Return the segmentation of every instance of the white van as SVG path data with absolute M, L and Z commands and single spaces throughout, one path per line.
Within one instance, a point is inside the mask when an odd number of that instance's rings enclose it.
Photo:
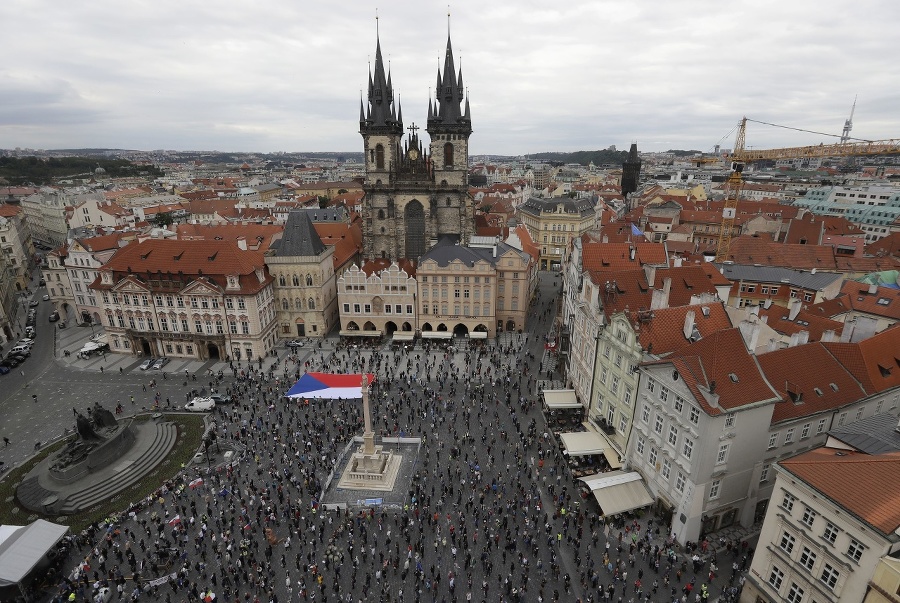
M 31 351 L 30 347 L 23 345 L 18 345 L 11 349 L 8 353 L 10 355 L 14 354 L 18 355 L 29 356 Z

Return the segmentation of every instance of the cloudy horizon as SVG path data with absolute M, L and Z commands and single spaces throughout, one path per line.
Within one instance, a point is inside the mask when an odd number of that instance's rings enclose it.
M 900 138 L 900 75 L 892 46 L 900 4 L 875 0 L 854 3 L 831 1 L 757 2 L 751 6 L 688 0 L 630 2 L 573 0 L 557 8 L 532 0 L 486 4 L 465 0 L 451 5 L 453 50 L 470 95 L 473 129 L 470 154 L 516 155 L 539 152 L 626 148 L 635 141 L 642 151 L 731 148 L 740 117 L 838 135 L 858 95 L 852 136 L 862 139 Z M 116 148 L 263 152 L 362 151 L 358 127 L 359 101 L 375 51 L 375 7 L 357 0 L 319 6 L 272 0 L 255 5 L 252 11 L 232 0 L 206 4 L 168 0 L 121 2 L 102 0 L 78 5 L 47 0 L 6 0 L 0 7 L 6 60 L 0 70 L 0 148 Z M 380 39 L 407 126 L 414 122 L 422 126 L 447 38 L 447 5 L 402 0 L 379 9 Z M 767 148 L 832 142 L 833 138 L 751 123 L 748 127 L 747 147 Z

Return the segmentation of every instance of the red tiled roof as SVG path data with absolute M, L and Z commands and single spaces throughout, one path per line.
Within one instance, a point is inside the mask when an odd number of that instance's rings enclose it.
M 89 252 L 98 252 L 119 248 L 119 242 L 126 234 L 118 231 L 111 234 L 83 239 L 79 239 L 79 243 Z
M 866 246 L 865 253 L 875 256 L 889 256 L 900 257 L 900 232 L 892 232 L 892 233 Z
M 667 265 L 667 257 L 664 244 L 643 242 L 631 243 L 597 243 L 583 240 L 583 266 L 585 270 L 596 271 L 615 271 L 639 268 L 645 264 L 660 265 Z M 634 259 L 631 259 L 631 252 L 634 248 Z
M 820 447 L 779 463 L 783 468 L 831 500 L 878 530 L 884 535 L 891 535 L 900 525 L 900 452 L 888 453 L 880 455 L 869 455 L 857 452 Z
M 866 396 L 866 392 L 861 385 L 821 343 L 812 343 L 781 349 L 758 356 L 758 361 L 769 382 L 783 399 L 775 405 L 771 422 L 773 424 L 830 410 L 852 403 Z
M 900 327 L 893 327 L 885 330 L 869 338 L 856 343 L 831 342 L 822 344 L 864 387 L 867 393 L 871 394 L 900 386 Z
M 640 312 L 631 312 L 632 322 L 638 324 L 638 336 L 642 349 L 654 355 L 662 357 L 691 344 L 691 340 L 685 337 L 683 330 L 687 313 L 694 312 L 694 322 L 702 338 L 718 331 L 731 328 L 732 325 L 721 301 L 715 303 L 687 306 L 687 305 L 654 310 L 649 320 L 640 320 Z M 708 316 L 704 310 L 708 309 Z
M 240 294 L 248 294 L 259 290 L 272 280 L 267 270 L 261 283 L 254 274 L 257 268 L 266 269 L 262 252 L 240 250 L 233 241 L 193 241 L 162 239 L 150 239 L 128 245 L 118 250 L 102 268 L 101 272 L 112 271 L 114 284 L 127 277 L 139 279 L 145 283 L 160 273 L 167 278 L 171 274 L 174 279 L 180 271 L 188 280 L 203 277 L 224 289 L 227 283 L 225 277 L 229 275 L 238 275 L 240 280 Z M 114 285 L 104 284 L 99 276 L 90 286 L 94 289 L 111 289 Z
M 789 336 L 804 331 L 809 333 L 809 342 L 821 341 L 824 331 L 833 331 L 838 337 L 843 332 L 844 322 L 830 319 L 805 309 L 800 309 L 793 321 L 789 320 L 790 308 L 773 304 L 767 309 L 761 306 L 759 310 L 759 316 L 767 318 L 767 325 L 777 332 Z
M 212 225 L 192 224 L 180 224 L 175 228 L 178 238 L 184 240 L 205 240 L 209 241 L 224 240 L 235 242 L 241 237 L 245 238 L 249 249 L 260 251 L 268 250 L 272 242 L 278 238 L 284 229 L 284 225 L 264 225 L 252 224 L 216 224 Z M 260 236 L 263 241 L 258 241 Z
M 692 392 L 697 402 L 708 415 L 715 416 L 747 405 L 779 400 L 778 395 L 764 377 L 754 356 L 747 351 L 743 338 L 737 328 L 719 330 L 661 360 L 645 363 L 647 365 L 672 364 Z M 716 407 L 710 404 L 706 397 L 713 382 L 718 399 Z
M 0 216 L 8 218 L 10 217 L 14 217 L 23 212 L 22 206 L 11 204 L 2 204 L 0 207 Z
M 367 276 L 380 272 L 390 267 L 393 262 L 385 258 L 378 258 L 365 262 L 361 269 Z M 415 261 L 403 258 L 396 261 L 399 268 L 405 272 L 411 277 L 415 277 L 416 273 L 416 265 Z
M 362 231 L 359 223 L 331 222 L 314 222 L 313 226 L 324 244 L 334 246 L 333 265 L 336 270 L 362 252 Z
M 900 289 L 894 289 L 887 287 L 878 287 L 873 295 L 869 293 L 870 285 L 855 281 L 845 281 L 842 285 L 839 297 L 845 304 L 850 306 L 855 311 L 900 321 Z
M 767 239 L 750 236 L 739 236 L 731 240 L 727 260 L 739 264 L 760 264 L 770 266 L 798 269 L 815 269 L 835 272 L 836 266 L 833 250 L 830 246 L 791 244 L 780 244 Z

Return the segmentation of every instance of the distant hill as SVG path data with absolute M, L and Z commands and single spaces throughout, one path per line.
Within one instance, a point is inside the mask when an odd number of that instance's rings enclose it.
M 624 151 L 596 150 L 598 151 L 579 151 L 567 153 L 555 152 L 545 152 L 526 155 L 525 158 L 560 164 L 575 163 L 583 165 L 589 165 L 592 161 L 594 165 L 599 166 L 607 164 L 620 166 L 624 162 L 627 157 L 628 153 Z
M 0 177 L 14 185 L 32 184 L 37 185 L 50 184 L 59 179 L 72 178 L 88 178 L 93 176 L 96 168 L 102 167 L 110 177 L 140 176 L 144 175 L 161 176 L 163 172 L 152 166 L 138 166 L 129 161 L 102 157 L 60 157 L 40 158 L 31 156 L 18 158 L 14 157 L 0 157 Z

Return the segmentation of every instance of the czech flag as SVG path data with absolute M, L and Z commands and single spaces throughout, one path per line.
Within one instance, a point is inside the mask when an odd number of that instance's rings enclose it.
M 316 373 L 305 373 L 284 396 L 291 398 L 320 399 L 358 399 L 362 397 L 362 374 L 338 374 Z M 374 374 L 366 374 L 368 383 L 371 384 L 374 380 Z
M 202 478 L 197 478 L 195 479 L 189 483 L 189 488 L 194 489 L 200 486 L 204 483 Z
M 166 523 L 170 526 L 175 526 L 180 524 L 181 520 L 180 515 L 177 515 L 173 518 L 171 519 Z

